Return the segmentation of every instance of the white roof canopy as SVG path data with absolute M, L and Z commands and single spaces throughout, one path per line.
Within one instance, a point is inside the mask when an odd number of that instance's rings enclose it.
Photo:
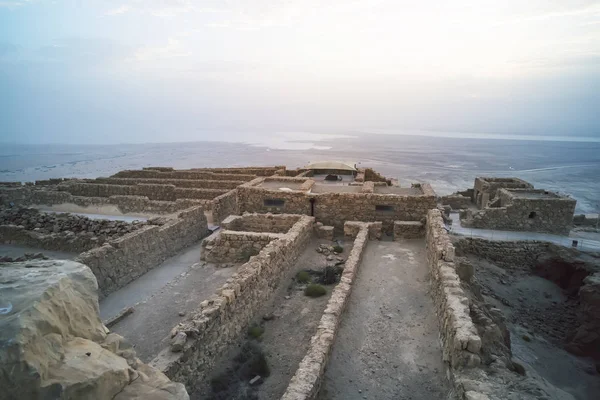
M 331 161 L 324 161 L 320 162 L 317 162 L 309 164 L 304 168 L 312 170 L 338 170 L 357 171 L 353 164 L 349 162 Z

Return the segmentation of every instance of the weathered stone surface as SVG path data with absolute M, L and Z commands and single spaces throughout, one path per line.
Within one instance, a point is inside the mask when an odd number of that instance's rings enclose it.
M 59 399 L 111 399 L 126 389 L 133 396 L 120 398 L 145 398 L 136 395 L 142 392 L 128 386 L 139 381 L 139 369 L 147 370 L 135 357 L 135 352 L 116 334 L 108 334 L 99 317 L 97 295 L 98 286 L 94 276 L 88 267 L 72 261 L 38 260 L 4 265 L 0 270 L 0 301 L 6 311 L 0 317 L 0 385 L 3 399 L 55 398 Z M 163 399 L 185 400 L 189 398 L 182 385 L 170 382 L 159 371 L 149 371 L 156 376 L 157 383 L 162 375 L 162 389 L 171 394 Z

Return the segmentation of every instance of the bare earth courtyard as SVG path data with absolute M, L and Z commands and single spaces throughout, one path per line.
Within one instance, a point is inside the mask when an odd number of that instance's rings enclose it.
M 538 188 L 518 178 L 478 177 L 472 188 L 439 198 L 427 182 L 402 184 L 373 170 L 342 162 L 323 162 L 292 170 L 282 166 L 177 170 L 169 167 L 150 167 L 93 179 L 54 179 L 29 183 L 0 182 L 0 368 L 1 399 L 58 398 L 185 400 L 193 399 L 320 400 L 354 399 L 471 400 L 595 400 L 600 386 L 600 254 L 580 247 L 576 239 L 597 233 L 597 216 L 574 215 L 575 199 Z M 493 240 L 459 235 L 467 228 L 518 233 L 523 240 Z M 527 234 L 559 236 L 561 241 L 528 240 Z

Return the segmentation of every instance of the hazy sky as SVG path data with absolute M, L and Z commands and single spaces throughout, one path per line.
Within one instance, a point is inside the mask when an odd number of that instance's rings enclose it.
M 224 131 L 274 132 L 283 131 L 327 132 L 422 129 L 521 134 L 600 136 L 600 1 L 556 0 L 353 1 L 349 0 L 223 0 L 208 1 L 162 0 L 80 1 L 0 0 L 0 142 L 53 142 L 98 143 L 199 140 Z

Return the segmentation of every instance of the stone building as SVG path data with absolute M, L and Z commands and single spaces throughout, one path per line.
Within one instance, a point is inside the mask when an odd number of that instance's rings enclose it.
M 502 188 L 497 190 L 494 200 L 484 208 L 478 211 L 467 210 L 460 222 L 466 227 L 506 230 L 544 232 L 559 234 L 568 234 L 572 226 L 576 200 L 556 193 L 543 190 L 527 189 L 508 189 Z
M 478 208 L 485 208 L 489 201 L 494 199 L 498 190 L 503 188 L 506 189 L 533 189 L 534 186 L 525 181 L 515 177 L 506 178 L 488 177 L 477 177 L 474 182 L 473 201 L 476 204 Z
M 392 233 L 394 221 L 423 221 L 428 210 L 435 207 L 436 201 L 434 192 L 429 184 L 414 184 L 409 187 L 391 186 L 384 182 L 351 182 L 343 181 L 330 183 L 316 174 L 311 177 L 261 177 L 237 187 L 237 204 L 239 212 L 302 214 L 313 216 L 321 223 L 341 229 L 345 221 L 382 221 L 384 231 Z

